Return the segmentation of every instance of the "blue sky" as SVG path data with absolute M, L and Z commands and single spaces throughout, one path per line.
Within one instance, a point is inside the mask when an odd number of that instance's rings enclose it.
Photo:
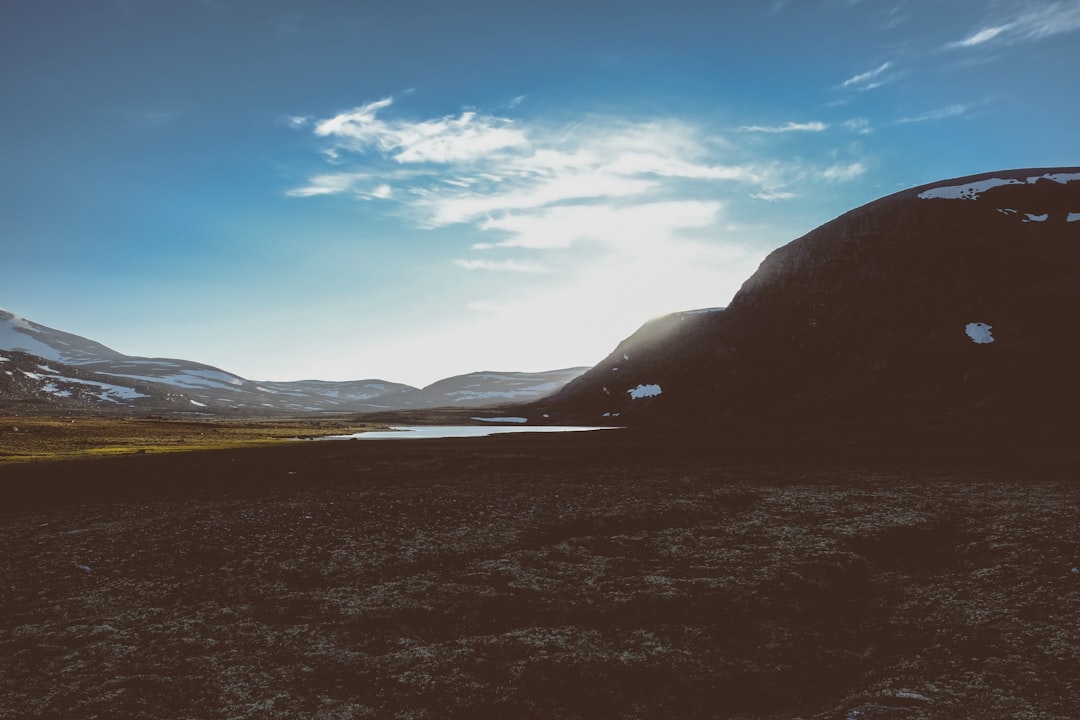
M 0 4 L 0 307 L 45 324 L 96 339 L 128 354 L 179 357 L 210 363 L 253 379 L 384 379 L 422 385 L 453 374 L 485 369 L 535 371 L 596 363 L 648 318 L 677 310 L 724 305 L 768 252 L 859 204 L 912 185 L 994 169 L 1080 164 L 1080 0 L 825 0 L 754 2 L 623 0 L 345 2 L 336 0 L 14 0 Z

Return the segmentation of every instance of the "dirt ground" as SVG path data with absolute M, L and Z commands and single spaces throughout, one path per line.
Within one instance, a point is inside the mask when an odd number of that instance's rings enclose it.
M 1075 718 L 1080 689 L 1080 486 L 1071 449 L 1005 454 L 975 438 L 964 451 L 915 452 L 909 439 L 882 447 L 737 439 L 614 432 L 574 435 L 505 436 L 452 441 L 302 442 L 253 448 L 0 465 L 0 718 L 784 718 L 860 720 L 946 718 Z

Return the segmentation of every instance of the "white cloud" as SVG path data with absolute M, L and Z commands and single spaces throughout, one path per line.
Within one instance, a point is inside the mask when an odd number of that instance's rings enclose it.
M 353 189 L 358 182 L 368 176 L 364 174 L 352 173 L 338 173 L 316 176 L 310 179 L 307 186 L 286 191 L 286 195 L 294 197 L 309 197 L 342 193 Z
M 971 106 L 957 103 L 940 108 L 918 115 L 899 118 L 894 122 L 897 124 L 904 124 L 919 123 L 953 118 L 962 116 L 970 112 Z
M 499 151 L 526 145 L 527 141 L 523 132 L 514 127 L 511 120 L 489 116 L 481 116 L 474 112 L 463 112 L 457 117 L 446 117 L 418 122 L 399 121 L 387 122 L 378 117 L 378 112 L 392 106 L 393 98 L 385 98 L 318 122 L 314 128 L 317 135 L 331 138 L 354 150 L 362 151 L 372 148 L 391 155 L 398 163 L 451 163 L 485 158 Z
M 434 227 L 472 221 L 495 212 L 535 208 L 566 201 L 610 199 L 641 195 L 657 186 L 655 181 L 639 178 L 628 177 L 606 172 L 588 172 L 580 174 L 566 174 L 524 182 L 514 189 L 506 192 L 491 192 L 473 191 L 448 195 L 444 194 L 430 194 L 416 205 L 427 212 L 426 225 Z
M 753 198 L 770 202 L 792 199 L 798 196 L 794 193 L 786 191 L 766 190 L 760 192 L 751 194 Z
M 945 48 L 952 49 L 972 48 L 994 42 L 1011 43 L 1031 41 L 1080 30 L 1080 0 L 1071 0 L 1049 3 L 1026 11 L 1007 22 L 980 28 L 967 37 L 947 44 Z
M 878 79 L 894 65 L 888 61 L 871 70 L 855 75 L 840 83 L 839 87 L 845 89 L 863 91 L 873 89 L 882 85 L 884 82 Z
M 528 273 L 540 273 L 551 272 L 550 268 L 534 263 L 528 263 L 512 260 L 497 261 L 480 259 L 454 259 L 454 265 L 469 270 Z
M 773 126 L 764 126 L 754 125 L 741 127 L 740 131 L 745 132 L 768 133 L 809 132 L 820 132 L 824 131 L 829 127 L 828 124 L 818 121 L 802 123 L 790 122 L 783 125 Z
M 955 48 L 961 48 L 977 46 L 990 41 L 1009 30 L 1009 25 L 981 29 L 967 38 L 949 44 L 948 47 Z
M 793 176 L 792 166 L 777 162 L 723 162 L 724 156 L 741 159 L 747 154 L 720 137 L 707 135 L 699 127 L 672 120 L 632 121 L 594 116 L 573 124 L 524 123 L 464 111 L 460 116 L 416 121 L 383 118 L 393 105 L 393 98 L 385 98 L 310 124 L 316 135 L 332 143 L 322 154 L 337 165 L 362 157 L 364 172 L 322 174 L 287 193 L 298 197 L 350 193 L 359 197 L 388 199 L 391 184 L 393 198 L 404 204 L 404 214 L 420 227 L 431 228 L 463 223 L 479 223 L 489 216 L 573 203 L 653 202 L 688 184 L 733 183 L 774 189 L 783 185 L 785 176 Z M 775 127 L 750 126 L 746 129 L 762 133 L 821 132 L 829 126 L 822 122 L 790 123 Z
M 861 162 L 855 162 L 846 165 L 838 164 L 826 168 L 821 174 L 822 178 L 829 181 L 845 181 L 853 179 L 865 173 L 867 169 Z
M 589 115 L 572 122 L 510 119 L 473 113 L 411 121 L 396 117 L 393 101 L 388 98 L 306 125 L 334 154 L 343 172 L 318 174 L 288 193 L 298 197 L 339 194 L 380 201 L 397 217 L 417 228 L 452 228 L 444 237 L 457 238 L 463 251 L 447 264 L 460 272 L 484 273 L 482 298 L 459 298 L 456 306 L 471 309 L 467 327 L 454 320 L 454 345 L 497 336 L 502 344 L 535 346 L 537 336 L 551 337 L 545 346 L 574 348 L 574 363 L 590 351 L 600 357 L 647 318 L 671 311 L 724 304 L 761 261 L 763 250 L 783 228 L 746 227 L 728 216 L 729 198 L 753 197 L 773 203 L 801 196 L 806 183 L 848 180 L 866 171 L 859 162 L 846 165 L 790 159 L 791 135 L 825 132 L 826 122 L 792 122 L 774 127 L 748 126 L 759 138 L 736 134 L 742 144 L 706 131 L 701 125 L 666 118 L 642 120 Z M 553 355 L 538 357 L 539 369 L 568 364 Z M 769 157 L 771 144 L 784 135 L 787 155 Z
M 530 213 L 507 214 L 499 218 L 490 218 L 478 227 L 484 231 L 496 231 L 508 234 L 508 238 L 498 242 L 484 244 L 482 249 L 502 247 L 541 249 L 566 248 L 580 242 L 591 241 L 629 253 L 635 253 L 644 245 L 660 245 L 672 239 L 682 230 L 707 227 L 719 221 L 722 205 L 717 202 L 689 201 L 670 201 L 620 206 L 604 205 L 585 205 L 557 206 Z

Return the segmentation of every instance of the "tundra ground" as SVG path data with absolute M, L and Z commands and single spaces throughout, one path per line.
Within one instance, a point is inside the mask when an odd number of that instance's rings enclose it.
M 0 718 L 816 718 L 1073 718 L 1080 685 L 1080 483 L 1062 461 L 971 462 L 973 456 L 877 461 L 850 453 L 767 453 L 734 440 L 664 438 L 618 432 L 502 437 L 447 441 L 333 442 L 0 465 Z

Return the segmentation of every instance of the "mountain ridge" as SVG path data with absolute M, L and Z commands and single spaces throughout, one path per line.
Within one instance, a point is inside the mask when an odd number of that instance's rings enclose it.
M 539 373 L 483 372 L 445 378 L 424 388 L 378 379 L 343 381 L 306 380 L 292 381 L 253 381 L 213 366 L 177 358 L 153 358 L 125 355 L 95 341 L 34 322 L 0 308 L 0 354 L 0 382 L 0 403 L 22 408 L 205 413 L 260 413 L 383 412 L 387 410 L 444 407 L 481 408 L 534 399 L 557 389 L 588 368 L 570 368 Z

